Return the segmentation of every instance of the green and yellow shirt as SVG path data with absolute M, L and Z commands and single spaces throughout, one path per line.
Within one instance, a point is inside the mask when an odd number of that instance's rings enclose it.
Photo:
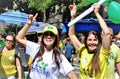
M 89 76 L 89 73 L 91 69 L 90 69 L 92 64 L 91 63 L 92 58 L 94 54 L 92 54 L 88 53 L 88 51 L 84 44 L 78 49 L 78 52 L 80 56 L 80 79 L 91 79 L 89 78 L 93 79 L 107 79 L 106 76 L 107 62 L 107 60 L 109 56 L 109 51 L 105 50 L 102 46 L 100 49 L 100 53 L 99 58 L 100 56 L 99 60 L 100 58 L 100 73 L 96 76 L 94 76 L 96 74 L 93 74 L 93 76 L 92 78 Z
M 0 77 L 7 77 L 15 75 L 17 71 L 16 72 L 15 59 L 14 54 L 15 56 L 14 52 L 15 54 L 15 50 L 14 50 L 11 52 L 7 53 L 4 51 L 3 50 L 0 54 Z

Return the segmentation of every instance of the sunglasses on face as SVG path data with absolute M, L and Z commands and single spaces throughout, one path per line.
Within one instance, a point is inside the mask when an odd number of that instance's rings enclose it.
M 9 42 L 7 41 L 12 42 L 13 42 L 13 40 L 5 39 L 5 41 Z
M 44 36 L 49 36 L 54 37 L 55 35 L 51 32 L 46 32 L 45 31 Z

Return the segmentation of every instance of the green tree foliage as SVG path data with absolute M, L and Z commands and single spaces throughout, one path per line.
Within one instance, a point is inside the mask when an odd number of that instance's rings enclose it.
M 72 0 L 29 0 L 29 7 L 33 7 L 37 8 L 37 9 L 42 11 L 55 5 L 60 5 L 61 6 L 69 4 L 74 1 Z
M 50 13 L 54 12 L 54 8 L 52 8 L 56 5 L 60 6 L 59 7 L 59 11 L 58 9 L 55 15 L 59 14 L 62 15 L 60 14 L 64 15 L 64 13 L 66 18 L 67 18 L 70 16 L 68 15 L 69 11 L 68 6 L 74 2 L 76 3 L 80 3 L 82 1 L 80 0 L 29 0 L 29 7 L 33 7 L 37 9 L 38 10 L 42 11 L 44 15 L 44 19 L 45 19 L 45 17 L 47 18 L 46 19 L 51 16 L 49 15 Z M 64 12 L 61 11 L 62 9 L 63 11 Z M 48 17 L 46 17 L 47 15 Z M 46 15 L 45 16 L 45 14 L 46 14 Z M 45 21 L 46 20 L 44 20 L 44 21 Z
M 50 11 L 50 8 L 52 5 L 54 5 L 55 2 L 54 0 L 29 0 L 29 8 L 34 8 L 37 9 L 39 11 L 43 12 L 43 21 L 47 21 L 47 16 L 49 17 L 49 11 Z M 48 8 L 49 10 L 47 10 Z M 46 10 L 47 10 L 47 11 Z
M 33 7 L 37 9 L 38 10 L 44 11 L 44 10 L 48 8 L 52 5 L 53 5 L 55 1 L 53 0 L 29 0 L 30 4 L 29 2 L 29 7 Z
M 86 0 L 81 0 L 81 2 L 77 4 L 77 8 L 80 9 L 81 9 L 86 6 L 90 5 L 91 3 Z
M 92 3 L 88 2 L 88 0 L 80 0 L 78 4 L 77 5 L 77 15 L 81 13 L 91 6 L 90 4 Z

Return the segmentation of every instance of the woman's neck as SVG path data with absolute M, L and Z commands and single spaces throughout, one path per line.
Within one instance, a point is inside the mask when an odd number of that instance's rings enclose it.
M 12 50 L 14 49 L 11 47 L 6 47 L 5 45 L 5 49 L 9 51 Z
M 44 47 L 44 48 L 46 52 L 50 52 L 54 50 L 53 49 L 52 47 Z

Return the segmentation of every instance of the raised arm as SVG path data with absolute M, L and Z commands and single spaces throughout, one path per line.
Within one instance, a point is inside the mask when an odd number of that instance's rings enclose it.
M 28 17 L 28 19 L 24 27 L 19 31 L 17 37 L 16 35 L 16 40 L 25 46 L 26 46 L 27 40 L 25 39 L 24 38 L 27 31 L 32 24 L 35 20 L 38 14 L 37 14 L 34 16 L 30 14 Z
M 96 3 L 92 6 L 94 6 L 94 12 L 97 18 L 101 28 L 103 30 L 104 34 L 102 41 L 102 44 L 105 49 L 108 50 L 110 49 L 110 35 L 108 27 L 104 20 L 99 13 L 99 11 L 100 5 L 97 3 Z
M 71 41 L 76 50 L 81 46 L 81 43 L 78 39 L 75 34 L 75 25 L 74 24 L 70 26 L 69 29 L 69 34 L 68 34 Z M 76 5 L 74 4 L 69 6 L 71 17 L 71 21 L 75 18 L 76 12 Z

